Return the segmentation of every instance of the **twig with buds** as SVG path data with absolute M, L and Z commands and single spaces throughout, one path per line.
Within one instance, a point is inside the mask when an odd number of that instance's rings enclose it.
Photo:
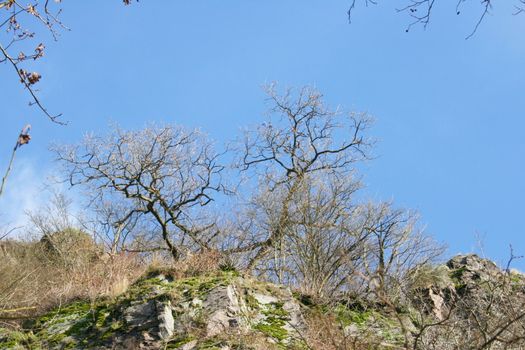
M 31 139 L 31 137 L 29 133 L 31 129 L 31 124 L 30 126 L 29 124 L 24 127 L 19 135 L 16 143 L 14 148 L 12 152 L 11 158 L 9 162 L 8 167 L 4 176 L 2 179 L 2 182 L 0 188 L 0 197 L 2 196 L 6 181 L 11 171 L 15 156 L 18 149 L 22 146 L 26 144 L 28 144 Z

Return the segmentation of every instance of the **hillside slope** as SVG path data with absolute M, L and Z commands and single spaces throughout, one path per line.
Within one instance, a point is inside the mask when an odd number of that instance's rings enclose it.
M 412 298 L 411 302 L 392 309 L 381 303 L 348 302 L 343 299 L 317 304 L 305 297 L 293 293 L 286 287 L 258 281 L 231 271 L 179 279 L 170 278 L 169 273 L 154 272 L 141 279 L 119 297 L 93 302 L 79 301 L 60 307 L 28 323 L 25 331 L 10 331 L 0 328 L 0 349 L 175 349 L 186 350 L 209 349 L 419 349 L 525 349 L 525 277 L 522 273 L 502 271 L 492 262 L 473 255 L 456 256 L 435 270 L 445 271 L 445 279 L 426 279 L 406 298 Z
M 42 348 L 47 349 L 225 349 L 238 346 L 247 340 L 261 348 L 295 348 L 300 342 L 299 331 L 305 327 L 299 305 L 286 288 L 241 277 L 233 272 L 224 272 L 213 275 L 186 278 L 174 281 L 162 274 L 150 276 L 137 282 L 123 295 L 113 300 L 101 300 L 93 303 L 80 301 L 61 307 L 35 320 L 28 333 L 0 331 L 0 349 Z

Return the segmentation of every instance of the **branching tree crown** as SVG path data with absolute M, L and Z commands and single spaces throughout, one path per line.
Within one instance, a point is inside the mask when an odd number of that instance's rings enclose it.
M 279 95 L 274 84 L 265 88 L 271 105 L 269 112 L 271 116 L 277 116 L 276 120 L 271 119 L 267 122 L 262 124 L 255 130 L 246 132 L 244 141 L 242 166 L 245 171 L 253 169 L 275 185 L 283 183 L 295 178 L 299 179 L 306 174 L 324 171 L 333 174 L 345 174 L 353 170 L 351 165 L 356 162 L 367 158 L 369 149 L 372 142 L 362 134 L 370 126 L 371 118 L 365 113 L 345 113 L 339 109 L 331 110 L 324 103 L 322 94 L 310 87 L 304 87 L 297 91 L 289 88 L 284 94 Z
M 298 201 L 297 194 L 306 189 L 305 185 L 315 177 L 331 177 L 338 178 L 345 177 L 353 172 L 355 162 L 366 159 L 372 142 L 363 135 L 370 123 L 370 117 L 364 113 L 344 113 L 338 109 L 332 110 L 327 107 L 321 94 L 311 87 L 305 87 L 297 91 L 289 89 L 282 95 L 278 94 L 274 85 L 269 85 L 266 90 L 269 97 L 271 118 L 276 116 L 275 120 L 270 119 L 252 131 L 246 131 L 241 149 L 242 155 L 241 166 L 243 170 L 258 175 L 260 188 L 264 188 L 268 193 L 262 196 L 274 199 L 276 203 L 270 211 L 266 210 L 268 231 L 264 238 L 249 247 L 259 249 L 248 265 L 249 269 L 253 268 L 257 262 L 268 254 L 272 247 L 281 244 L 290 231 L 294 211 Z
M 111 135 L 104 137 L 88 136 L 78 145 L 53 148 L 58 158 L 65 165 L 71 186 L 87 185 L 90 190 L 91 201 L 101 200 L 105 196 L 116 194 L 133 203 L 125 214 L 119 215 L 119 225 L 138 216 L 142 217 L 158 227 L 164 242 L 175 259 L 179 259 L 183 253 L 184 247 L 197 246 L 206 247 L 208 243 L 203 236 L 205 232 L 213 227 L 214 223 L 206 220 L 200 209 L 211 202 L 215 193 L 222 190 L 221 175 L 223 168 L 210 142 L 198 131 L 187 131 L 181 127 L 152 127 L 139 131 L 123 131 L 118 129 Z

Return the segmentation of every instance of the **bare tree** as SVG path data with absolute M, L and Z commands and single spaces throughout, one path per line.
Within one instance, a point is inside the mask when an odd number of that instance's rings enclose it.
M 72 200 L 63 193 L 59 192 L 54 192 L 51 197 L 48 203 L 37 211 L 28 211 L 27 214 L 35 232 L 39 236 L 49 236 L 62 231 L 73 228 L 78 228 L 78 222 L 71 212 Z
M 362 254 L 359 250 L 365 240 L 359 207 L 353 203 L 353 194 L 359 187 L 359 183 L 352 177 L 329 177 L 307 176 L 302 183 L 293 194 L 289 207 L 289 215 L 283 238 L 271 247 L 273 254 L 261 256 L 257 265 L 257 272 L 272 280 L 298 287 L 304 293 L 317 297 L 322 297 L 336 292 L 344 283 Z M 268 232 L 278 224 L 282 200 L 288 193 L 277 190 L 269 191 L 267 187 L 263 187 L 251 199 L 246 209 L 238 219 L 238 233 L 235 237 L 234 246 L 252 246 L 265 239 Z
M 280 96 L 276 91 L 274 84 L 266 88 L 270 104 L 270 119 L 255 130 L 246 132 L 242 148 L 242 157 L 241 164 L 242 170 L 258 178 L 259 186 L 265 190 L 260 194 L 275 201 L 271 212 L 266 214 L 265 232 L 259 232 L 256 242 L 241 249 L 257 250 L 247 265 L 249 271 L 274 248 L 280 246 L 290 232 L 291 220 L 297 208 L 296 196 L 303 190 L 307 180 L 316 177 L 343 177 L 354 172 L 353 163 L 367 158 L 367 153 L 371 142 L 364 137 L 363 133 L 370 123 L 370 119 L 365 113 L 344 113 L 338 109 L 330 110 L 323 101 L 323 96 L 313 88 L 305 87 L 297 91 L 290 89 Z
M 107 250 L 112 256 L 129 248 L 129 243 L 142 234 L 141 229 L 141 212 L 137 212 L 132 202 L 127 201 L 125 198 L 114 198 L 118 196 L 112 196 L 111 199 L 101 198 L 91 203 L 91 207 L 93 214 L 91 217 L 83 222 L 83 226 L 101 241 Z
M 391 208 L 391 203 L 381 203 L 377 205 L 369 204 L 368 213 L 369 218 L 367 222 L 371 225 L 366 228 L 369 233 L 364 258 L 364 274 L 369 279 L 368 284 L 369 290 L 377 293 L 380 299 L 394 296 L 404 282 L 404 278 L 410 270 L 433 262 L 444 252 L 444 247 L 436 243 L 430 236 L 426 235 L 418 223 L 418 217 L 414 212 Z
M 350 177 L 331 177 L 310 181 L 306 181 L 302 190 L 298 193 L 296 210 L 291 219 L 290 231 L 286 241 L 289 270 L 294 282 L 306 294 L 319 298 L 329 297 L 348 289 L 348 279 L 358 270 L 368 234 L 366 220 L 361 206 L 355 204 L 353 194 L 359 187 L 359 183 Z
M 368 204 L 368 226 L 364 229 L 368 232 L 366 245 L 363 256 L 361 279 L 361 284 L 366 288 L 360 292 L 366 296 L 369 301 L 383 305 L 397 320 L 404 337 L 404 345 L 407 349 L 412 338 L 407 321 L 400 309 L 407 304 L 407 298 L 410 275 L 411 271 L 433 263 L 443 252 L 445 247 L 436 243 L 418 224 L 418 218 L 416 214 L 409 211 L 394 209 L 390 203 Z
M 222 191 L 221 174 L 223 167 L 218 161 L 218 155 L 202 133 L 195 131 L 187 131 L 180 127 L 151 127 L 138 131 L 123 131 L 117 128 L 111 135 L 104 137 L 87 136 L 80 144 L 53 148 L 68 173 L 68 180 L 71 186 L 84 185 L 88 189 L 91 203 L 113 196 L 119 196 L 130 203 L 125 212 L 114 223 L 126 225 L 137 216 L 158 228 L 161 233 L 162 239 L 174 259 L 180 259 L 184 249 L 195 245 L 201 248 L 208 248 L 210 237 L 204 235 L 214 227 L 214 223 L 200 209 L 212 202 L 214 193 Z
M 28 228 L 28 232 L 37 240 L 43 253 L 40 257 L 44 260 L 46 265 L 57 264 L 65 269 L 71 269 L 82 265 L 99 254 L 102 251 L 90 234 L 82 229 L 79 214 L 74 212 L 73 207 L 73 201 L 62 192 L 55 191 L 47 203 L 43 206 L 34 211 L 29 211 L 26 213 L 31 224 Z

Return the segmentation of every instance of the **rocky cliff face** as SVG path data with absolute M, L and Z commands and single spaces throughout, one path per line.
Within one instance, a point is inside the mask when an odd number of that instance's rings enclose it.
M 467 349 L 479 350 L 484 349 L 525 349 L 525 275 L 517 271 L 504 271 L 491 261 L 469 254 L 454 257 L 441 267 L 446 273 L 447 279 L 438 284 L 433 284 L 417 291 L 416 297 L 425 305 L 417 309 L 421 317 L 414 318 L 413 323 L 416 327 L 412 341 L 415 349 L 437 349 L 441 350 L 454 349 L 460 350 Z M 430 317 L 421 316 L 421 309 Z
M 515 301 L 517 306 L 525 301 L 525 275 L 517 270 L 503 271 L 493 262 L 473 254 L 455 256 L 444 265 L 439 267 L 446 272 L 446 279 L 441 279 L 440 283 L 433 283 L 418 292 L 427 296 L 431 312 L 440 320 L 445 319 L 453 307 L 463 307 L 465 310 L 467 305 L 477 303 L 481 306 L 486 301 L 492 302 L 489 306 L 498 307 L 497 303 L 505 300 L 511 303 Z
M 42 348 L 47 349 L 176 349 L 186 350 L 199 349 L 227 349 L 238 348 L 239 343 L 250 341 L 253 346 L 244 348 L 274 349 L 299 347 L 301 342 L 299 333 L 304 327 L 300 306 L 286 288 L 242 277 L 232 272 L 182 279 L 174 281 L 161 274 L 146 278 L 133 285 L 128 292 L 112 301 L 78 302 L 59 308 L 36 320 L 28 333 L 8 332 L 0 333 L 0 349 Z
M 339 349 L 340 347 L 307 344 L 307 315 L 318 312 L 335 322 L 329 327 L 339 328 L 343 338 L 351 344 L 365 344 L 372 349 L 405 349 L 408 343 L 410 349 L 525 349 L 525 276 L 518 272 L 504 272 L 491 262 L 473 255 L 456 256 L 444 265 L 434 268 L 439 278 L 427 279 L 414 290 L 415 302 L 397 313 L 382 308 L 353 309 L 346 304 L 320 305 L 299 302 L 286 287 L 260 282 L 231 271 L 174 280 L 168 274 L 154 273 L 138 281 L 123 295 L 111 300 L 79 301 L 58 308 L 26 325 L 27 330 L 22 332 L 8 331 L 0 328 L 0 349 L 173 349 L 186 350 L 209 349 Z

